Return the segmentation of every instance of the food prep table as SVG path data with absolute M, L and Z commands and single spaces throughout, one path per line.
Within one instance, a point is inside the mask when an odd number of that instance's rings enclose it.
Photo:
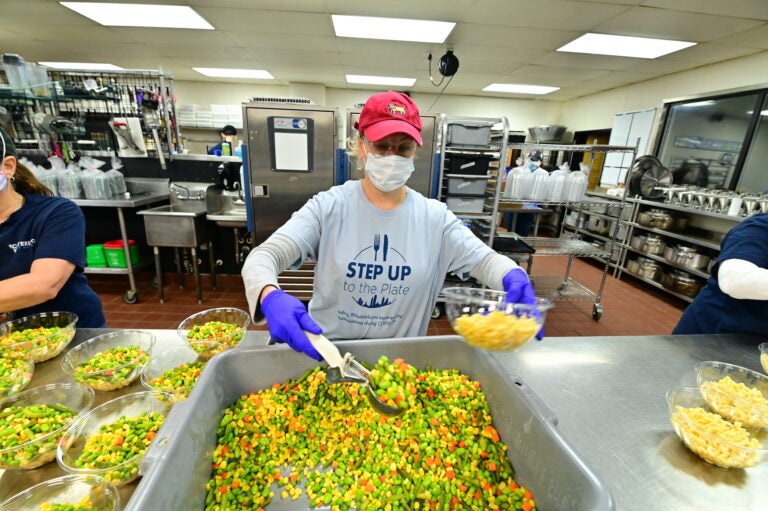
M 133 190 L 129 197 L 115 196 L 108 199 L 72 199 L 74 203 L 81 207 L 113 208 L 116 210 L 125 253 L 126 268 L 114 268 L 106 267 L 102 268 L 86 267 L 84 273 L 103 274 L 128 274 L 130 289 L 123 294 L 124 301 L 129 304 L 137 303 L 138 297 L 134 272 L 147 263 L 143 260 L 138 265 L 134 266 L 131 261 L 129 244 L 124 212 L 124 208 L 137 208 L 163 201 L 170 199 L 166 180 L 143 180 L 144 187 L 131 187 L 140 180 L 128 181 L 129 190 Z M 160 181 L 160 188 L 153 183 L 146 186 L 145 182 Z
M 704 360 L 717 360 L 741 365 L 760 371 L 758 344 L 767 340 L 757 336 L 732 335 L 698 336 L 557 337 L 530 344 L 513 353 L 495 353 L 494 357 L 510 375 L 521 378 L 557 420 L 556 428 L 608 488 L 619 511 L 645 508 L 748 511 L 764 508 L 768 498 L 768 465 L 742 470 L 726 470 L 708 464 L 686 449 L 675 434 L 668 419 L 665 392 L 677 385 L 695 385 L 694 364 Z M 33 484 L 64 474 L 55 461 L 36 470 L 0 473 L 0 501 Z M 38 365 L 30 387 L 65 379 L 59 368 L 61 356 Z M 97 392 L 95 405 L 122 394 L 142 390 L 141 384 L 137 382 L 121 390 L 113 392 Z M 247 331 L 241 346 L 261 346 L 267 342 L 267 331 Z M 157 335 L 158 346 L 181 343 L 174 330 L 149 330 Z M 98 329 L 78 330 L 71 346 L 107 331 Z M 139 483 L 135 482 L 121 489 L 124 507 Z

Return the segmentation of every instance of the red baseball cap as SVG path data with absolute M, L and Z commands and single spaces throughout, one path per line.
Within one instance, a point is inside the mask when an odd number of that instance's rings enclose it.
M 404 133 L 414 138 L 419 146 L 423 146 L 421 132 L 423 126 L 417 106 L 410 97 L 404 94 L 392 91 L 375 94 L 368 99 L 362 108 L 359 119 L 354 125 L 369 141 L 375 142 L 395 133 Z

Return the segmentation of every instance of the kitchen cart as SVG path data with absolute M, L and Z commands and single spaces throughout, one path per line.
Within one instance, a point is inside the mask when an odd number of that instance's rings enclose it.
M 611 228 L 607 230 L 605 240 L 601 245 L 594 244 L 582 238 L 580 232 L 570 233 L 561 229 L 558 238 L 536 237 L 520 237 L 513 233 L 503 234 L 499 237 L 511 237 L 519 240 L 532 248 L 535 253 L 528 256 L 527 261 L 528 272 L 538 296 L 558 301 L 593 300 L 592 316 L 594 320 L 600 320 L 603 310 L 601 301 L 619 229 L 619 222 L 614 222 Z M 509 149 L 518 149 L 526 153 L 533 150 L 544 152 L 586 153 L 591 155 L 593 160 L 596 153 L 625 153 L 630 155 L 633 162 L 636 156 L 636 147 L 605 145 L 576 145 L 525 143 L 510 143 Z M 596 291 L 590 290 L 570 277 L 570 271 L 574 258 L 595 258 L 604 263 L 600 284 Z M 580 225 L 583 212 L 597 206 L 606 207 L 610 204 L 617 208 L 619 217 L 625 205 L 625 197 L 623 194 L 618 201 L 612 201 L 599 197 L 585 197 L 580 201 L 533 201 L 543 208 L 564 206 L 577 212 L 576 225 Z M 568 256 L 564 276 L 538 276 L 532 273 L 533 254 L 541 256 L 561 255 Z M 499 202 L 506 208 L 532 201 L 528 200 L 501 198 Z
M 86 266 L 85 273 L 119 275 L 128 275 L 130 289 L 124 293 L 123 298 L 127 304 L 135 304 L 138 300 L 136 282 L 134 274 L 136 270 L 144 267 L 148 264 L 148 260 L 141 260 L 138 265 L 132 264 L 130 255 L 129 238 L 126 226 L 124 209 L 133 209 L 142 207 L 169 199 L 167 180 L 157 179 L 146 179 L 142 180 L 128 178 L 127 183 L 129 191 L 128 197 L 120 196 L 115 196 L 105 200 L 73 199 L 73 202 L 82 208 L 90 207 L 97 208 L 113 208 L 116 212 L 125 254 L 126 268 L 120 268 L 105 267 L 103 268 Z

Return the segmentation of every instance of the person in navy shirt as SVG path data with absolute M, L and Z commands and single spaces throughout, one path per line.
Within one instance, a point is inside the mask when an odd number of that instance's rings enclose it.
M 672 333 L 676 335 L 685 334 L 753 333 L 764 335 L 768 330 L 768 214 L 762 213 L 751 216 L 728 231 L 721 244 L 721 251 L 712 268 L 710 277 L 695 299 L 687 308 Z
M 69 199 L 53 196 L 51 191 L 36 179 L 31 171 L 17 161 L 15 147 L 8 133 L 0 127 L 0 147 L 2 154 L 0 173 L 0 319 L 19 318 L 41 312 L 68 311 L 78 315 L 78 328 L 101 328 L 106 326 L 100 298 L 89 286 L 83 271 L 85 264 L 85 221 L 81 209 Z

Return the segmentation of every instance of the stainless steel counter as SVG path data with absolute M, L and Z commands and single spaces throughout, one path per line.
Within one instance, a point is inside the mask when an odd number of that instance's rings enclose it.
M 758 344 L 768 339 L 744 336 L 640 336 L 634 337 L 570 337 L 550 338 L 526 346 L 517 352 L 494 355 L 507 370 L 523 379 L 559 420 L 557 428 L 607 485 L 615 498 L 617 511 L 638 509 L 715 511 L 755 511 L 768 508 L 768 465 L 742 470 L 726 470 L 708 464 L 686 449 L 675 434 L 668 419 L 665 391 L 679 385 L 695 385 L 694 365 L 703 360 L 716 360 L 738 364 L 761 372 Z
M 695 385 L 694 365 L 702 360 L 719 360 L 761 370 L 757 345 L 767 340 L 756 336 L 720 336 L 582 337 L 547 338 L 539 343 L 532 343 L 513 353 L 495 354 L 495 358 L 513 375 L 521 377 L 558 419 L 558 430 L 612 492 L 618 511 L 635 510 L 756 511 L 768 507 L 768 465 L 742 470 L 725 470 L 708 464 L 687 450 L 677 438 L 668 420 L 665 392 L 676 385 Z M 54 462 L 36 470 L 0 473 L 0 500 L 36 483 L 64 474 Z M 37 366 L 32 386 L 62 379 L 59 357 Z M 149 330 L 157 336 L 158 347 L 181 343 L 174 330 Z M 268 333 L 264 331 L 248 331 L 241 344 L 245 346 L 265 345 Z M 141 383 L 135 383 L 120 392 L 97 392 L 96 405 L 124 393 L 142 390 Z M 78 330 L 72 346 L 106 330 Z M 134 482 L 121 490 L 124 504 L 136 486 Z
M 107 199 L 72 199 L 75 204 L 82 207 L 98 207 L 121 208 L 134 208 L 170 199 L 168 190 L 164 192 L 156 192 L 134 193 L 130 197 L 114 196 Z

